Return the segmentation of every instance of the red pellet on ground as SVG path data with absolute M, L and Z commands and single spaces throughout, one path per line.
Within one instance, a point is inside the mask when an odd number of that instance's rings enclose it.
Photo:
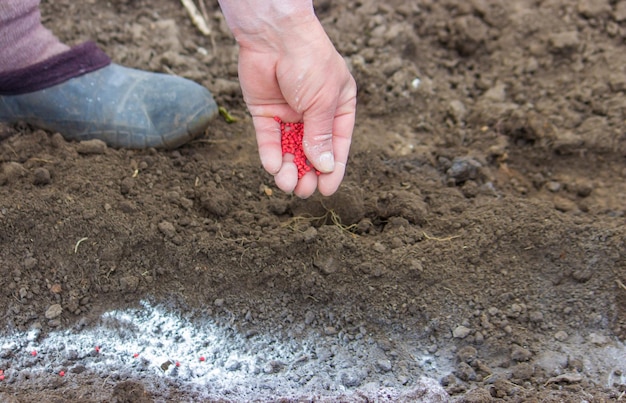
M 202 362 L 204 362 L 206 360 L 204 356 L 202 356 L 198 359 Z
M 34 349 L 31 353 L 31 354 L 33 357 L 37 356 L 37 351 L 35 350 Z
M 139 356 L 139 354 L 138 353 L 134 353 L 133 356 L 133 358 L 138 358 Z
M 320 176 L 321 172 L 313 168 L 307 159 L 303 149 L 302 143 L 304 131 L 304 123 L 300 122 L 283 122 L 279 117 L 275 116 L 274 120 L 280 124 L 281 134 L 281 144 L 283 156 L 288 153 L 294 155 L 294 164 L 296 165 L 298 172 L 298 179 L 302 178 L 305 174 L 313 169 L 316 174 Z
M 65 372 L 64 371 L 60 371 L 59 374 L 59 376 L 64 377 L 65 376 Z

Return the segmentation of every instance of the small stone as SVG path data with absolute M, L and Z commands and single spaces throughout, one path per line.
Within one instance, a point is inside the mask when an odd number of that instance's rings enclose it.
M 37 168 L 34 172 L 34 177 L 33 184 L 37 186 L 41 186 L 48 185 L 51 181 L 51 175 L 48 169 L 44 168 Z
M 355 371 L 344 371 L 339 374 L 339 379 L 342 385 L 346 387 L 359 387 L 367 375 L 364 371 L 353 370 Z
M 441 378 L 440 382 L 441 386 L 448 387 L 446 386 L 454 385 L 456 382 L 456 380 L 453 374 L 449 374 Z
M 240 361 L 232 359 L 228 359 L 224 366 L 224 368 L 228 371 L 236 371 L 240 369 L 242 365 L 242 364 Z
M 119 209 L 123 212 L 129 214 L 136 212 L 138 209 L 136 205 L 133 201 L 128 200 L 124 200 L 119 203 Z
M 324 328 L 324 333 L 327 335 L 333 335 L 337 334 L 337 330 L 335 327 L 331 326 L 327 326 L 325 327 Z
M 577 31 L 568 31 L 566 32 L 556 33 L 550 36 L 549 41 L 551 47 L 552 53 L 570 53 L 578 49 L 580 42 L 579 36 Z
M 20 178 L 26 176 L 27 170 L 20 163 L 14 162 L 9 162 L 2 164 L 2 171 L 4 175 L 5 180 L 9 183 L 14 182 Z
M 461 362 L 469 363 L 473 362 L 476 358 L 478 353 L 476 349 L 477 348 L 475 348 L 471 346 L 466 346 L 462 348 L 457 352 L 457 359 Z
M 305 319 L 304 320 L 306 325 L 311 325 L 315 319 L 316 315 L 313 311 L 307 311 L 305 315 Z
M 313 243 L 317 238 L 318 232 L 316 228 L 311 226 L 312 227 L 307 228 L 303 233 L 303 239 L 305 243 L 310 244 L 308 243 Z
M 46 310 L 45 315 L 46 319 L 54 319 L 61 315 L 63 310 L 61 305 L 59 304 L 56 304 L 52 305 Z
M 472 389 L 465 393 L 460 401 L 467 403 L 476 403 L 489 402 L 493 402 L 494 400 L 489 390 L 482 388 L 477 387 L 477 388 Z
M 498 82 L 495 86 L 487 90 L 483 96 L 484 99 L 494 102 L 501 103 L 506 100 L 506 87 L 504 83 Z
M 448 109 L 448 113 L 456 123 L 463 123 L 467 113 L 467 110 L 465 106 L 460 100 L 454 100 L 449 103 Z
M 577 207 L 576 203 L 570 200 L 563 197 L 557 196 L 554 199 L 554 205 L 555 209 L 562 212 L 566 212 L 573 211 L 577 209 Z
M 338 271 L 339 269 L 340 262 L 332 256 L 328 255 L 325 256 L 321 256 L 314 259 L 313 264 L 316 268 L 320 270 L 321 273 L 325 275 L 329 275 L 334 273 Z
M 456 338 L 463 339 L 468 336 L 471 332 L 471 329 L 468 328 L 464 326 L 457 326 L 453 331 L 453 337 Z
M 538 323 L 543 322 L 544 318 L 542 312 L 536 311 L 534 311 L 529 313 L 529 318 L 531 322 Z
M 457 367 L 454 373 L 456 377 L 464 381 L 471 381 L 476 380 L 476 372 L 471 366 L 464 362 L 461 362 Z
M 555 193 L 561 190 L 562 185 L 558 182 L 554 181 L 550 181 L 546 183 L 546 189 L 550 191 L 551 192 Z
M 511 351 L 511 355 L 510 355 L 512 360 L 520 362 L 523 361 L 527 361 L 532 357 L 532 353 L 528 350 L 518 345 L 514 345 Z
M 214 304 L 214 305 L 218 307 L 222 307 L 224 304 L 225 300 L 221 298 L 217 298 L 219 299 L 215 299 Z
M 392 370 L 392 364 L 390 360 L 386 359 L 380 359 L 376 361 L 376 367 L 382 372 L 388 372 Z
M 626 21 L 626 2 L 624 1 L 620 1 L 616 6 L 614 14 L 614 18 L 617 22 L 621 22 Z
M 81 154 L 105 154 L 107 147 L 106 143 L 104 141 L 97 139 L 90 140 L 82 141 L 76 147 L 77 152 Z
M 122 291 L 129 292 L 135 291 L 139 285 L 139 278 L 135 276 L 126 276 L 121 278 L 120 279 L 120 287 Z
M 609 340 L 606 336 L 595 333 L 591 333 L 590 335 L 589 333 L 588 340 L 589 342 L 598 346 L 606 345 L 609 341 Z
M 516 379 L 524 381 L 529 379 L 533 376 L 535 371 L 534 366 L 528 363 L 519 363 L 513 367 L 512 372 L 512 377 Z
M 577 6 L 577 11 L 582 15 L 587 18 L 596 18 L 604 16 L 609 14 L 612 10 L 608 0 L 579 0 Z
M 594 186 L 592 182 L 583 180 L 579 180 L 575 182 L 567 185 L 568 190 L 574 192 L 578 196 L 582 198 L 588 197 L 592 193 Z
M 135 179 L 131 177 L 126 177 L 121 181 L 120 186 L 120 192 L 122 195 L 126 195 L 130 193 L 134 187 L 135 185 Z
M 568 368 L 571 370 L 578 372 L 582 372 L 584 368 L 583 360 L 579 358 L 574 358 L 570 357 L 568 360 Z
M 577 282 L 581 283 L 585 283 L 591 279 L 593 275 L 593 271 L 591 269 L 587 268 L 582 268 L 584 269 L 579 269 L 574 271 L 572 274 L 572 278 L 574 278 Z
M 267 374 L 271 374 L 280 372 L 284 364 L 278 361 L 273 360 L 267 363 L 263 368 L 263 372 Z
M 387 249 L 382 243 L 378 242 L 377 242 L 373 245 L 372 249 L 377 252 L 380 253 L 385 253 Z
M 23 260 L 24 269 L 29 270 L 30 270 L 34 269 L 37 265 L 38 264 L 38 260 L 36 258 L 30 257 L 28 257 Z
M 546 374 L 551 376 L 558 375 L 567 367 L 568 359 L 567 354 L 548 350 L 540 353 L 537 358 L 532 361 L 537 367 L 542 369 Z
M 564 331 L 558 331 L 554 336 L 557 341 L 562 342 L 566 340 L 570 336 Z
M 165 197 L 167 201 L 171 203 L 176 204 L 178 203 L 181 197 L 180 193 L 176 191 L 170 191 L 166 193 Z
M 452 165 L 446 172 L 447 176 L 455 180 L 456 183 L 462 183 L 468 180 L 474 180 L 478 179 L 480 171 L 482 165 L 479 161 L 474 158 L 470 157 L 457 157 L 452 161 Z
M 162 234 L 163 233 L 167 238 L 173 238 L 176 234 L 176 230 L 173 224 L 167 221 L 163 221 L 158 224 L 158 228 Z

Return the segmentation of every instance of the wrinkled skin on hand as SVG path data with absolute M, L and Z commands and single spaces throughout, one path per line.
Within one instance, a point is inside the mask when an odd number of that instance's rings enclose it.
M 276 33 L 268 39 L 267 32 L 260 38 L 250 35 L 238 39 L 240 45 L 239 62 L 239 77 L 245 101 L 253 118 L 261 162 L 266 170 L 274 176 L 277 187 L 286 192 L 293 192 L 301 198 L 309 197 L 318 189 L 322 195 L 332 195 L 341 183 L 345 172 L 355 119 L 356 103 L 356 84 L 343 59 L 337 52 L 317 19 L 313 17 L 301 22 L 297 27 Z M 286 122 L 304 122 L 303 148 L 309 161 L 322 173 L 318 176 L 312 170 L 298 180 L 297 169 L 290 154 L 282 155 L 280 128 L 273 116 L 277 116 Z

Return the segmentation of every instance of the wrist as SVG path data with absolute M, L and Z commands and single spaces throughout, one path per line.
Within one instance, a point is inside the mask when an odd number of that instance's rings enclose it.
M 240 46 L 260 50 L 264 48 L 273 49 L 280 48 L 286 41 L 297 40 L 298 33 L 305 34 L 309 28 L 319 25 L 319 21 L 315 15 L 311 0 L 219 0 L 220 5 L 228 26 Z

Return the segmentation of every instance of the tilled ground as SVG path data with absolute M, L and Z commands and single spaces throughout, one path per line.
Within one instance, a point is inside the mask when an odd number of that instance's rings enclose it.
M 5 329 L 0 344 L 0 400 L 12 402 L 53 401 L 353 401 L 526 401 L 623 401 L 626 388 L 626 139 L 625 135 L 626 83 L 626 1 L 393 1 L 316 1 L 318 13 L 337 47 L 346 58 L 359 84 L 359 112 L 346 183 L 334 197 L 300 200 L 277 190 L 258 162 L 251 122 L 245 111 L 236 76 L 236 47 L 215 4 L 207 4 L 213 35 L 205 38 L 194 28 L 180 3 L 175 1 L 43 2 L 44 23 L 69 44 L 94 38 L 119 64 L 182 75 L 206 85 L 238 121 L 230 125 L 219 118 L 203 138 L 174 151 L 108 149 L 97 144 L 67 142 L 59 135 L 20 125 L 0 128 L 0 284 Z

